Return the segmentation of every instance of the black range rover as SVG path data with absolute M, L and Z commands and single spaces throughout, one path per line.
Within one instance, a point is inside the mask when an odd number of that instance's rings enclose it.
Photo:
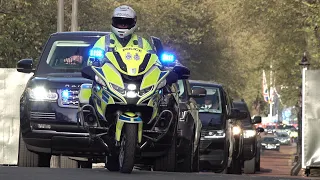
M 90 168 L 92 165 L 91 161 L 100 157 L 105 157 L 103 146 L 97 142 L 90 142 L 89 135 L 81 126 L 77 127 L 78 95 L 81 84 L 86 83 L 92 83 L 87 79 L 82 78 L 81 74 L 82 64 L 70 65 L 64 63 L 64 59 L 74 55 L 82 55 L 84 60 L 88 59 L 89 51 L 99 38 L 107 34 L 107 32 L 64 32 L 52 34 L 49 38 L 40 57 L 37 67 L 33 67 L 34 63 L 32 59 L 26 59 L 20 60 L 17 64 L 17 71 L 25 73 L 29 73 L 33 72 L 34 74 L 29 80 L 23 93 L 20 100 L 20 127 L 21 131 L 20 136 L 18 166 L 36 167 L 40 166 L 49 167 L 51 155 L 60 155 L 78 157 L 93 157 L 83 161 L 78 161 L 77 164 L 86 163 Z

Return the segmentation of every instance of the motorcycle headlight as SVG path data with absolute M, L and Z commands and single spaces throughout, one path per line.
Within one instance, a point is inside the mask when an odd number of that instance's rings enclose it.
M 52 92 L 52 91 L 46 89 L 46 88 L 39 86 L 40 87 L 30 88 L 28 90 L 29 97 L 31 100 L 40 101 L 54 101 L 58 99 L 58 94 L 56 92 Z
M 103 86 L 106 86 L 106 84 L 101 78 L 96 75 L 95 77 L 95 81 L 99 84 Z
M 236 126 L 234 127 L 233 128 L 233 135 L 239 135 L 241 132 L 241 128 L 237 126 Z
M 140 90 L 139 93 L 140 96 L 142 96 L 152 90 L 154 86 L 151 86 Z
M 255 136 L 256 135 L 256 131 L 254 130 L 245 130 L 244 133 L 244 138 L 250 138 Z
M 125 94 L 125 89 L 122 88 L 114 84 L 110 83 L 110 86 L 116 91 L 123 95 Z

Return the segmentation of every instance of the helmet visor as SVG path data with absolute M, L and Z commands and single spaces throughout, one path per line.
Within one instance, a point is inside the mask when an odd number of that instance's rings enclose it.
M 113 17 L 112 20 L 112 25 L 117 28 L 122 29 L 129 29 L 135 26 L 135 19 L 131 18 L 115 17 Z

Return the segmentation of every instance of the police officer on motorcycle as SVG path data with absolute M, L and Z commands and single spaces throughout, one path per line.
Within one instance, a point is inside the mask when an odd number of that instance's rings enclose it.
M 138 47 L 143 49 L 147 51 L 152 51 L 153 49 L 147 40 L 133 33 L 137 27 L 137 18 L 136 13 L 131 6 L 123 5 L 116 8 L 113 13 L 111 29 L 112 33 L 102 37 L 95 43 L 94 48 L 100 48 L 106 51 L 113 51 L 118 48 L 129 47 Z M 74 55 L 70 57 L 63 60 L 67 64 L 78 64 L 83 62 L 83 57 L 80 55 Z M 91 61 L 87 61 L 87 65 L 91 65 Z M 99 63 L 102 65 L 104 62 Z

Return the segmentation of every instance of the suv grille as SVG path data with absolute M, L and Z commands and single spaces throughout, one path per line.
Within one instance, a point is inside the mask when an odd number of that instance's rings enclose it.
M 74 108 L 78 108 L 79 99 L 78 94 L 79 96 L 79 88 L 77 91 L 76 89 L 70 90 L 64 90 L 60 89 L 56 92 L 58 92 L 59 96 L 58 102 L 59 106 L 64 107 Z M 66 93 L 68 95 L 67 98 L 64 98 L 65 96 Z

